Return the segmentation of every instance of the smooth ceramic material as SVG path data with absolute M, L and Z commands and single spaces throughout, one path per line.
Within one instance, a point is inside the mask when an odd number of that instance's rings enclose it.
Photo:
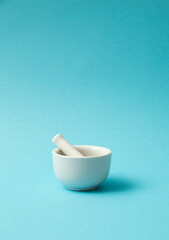
M 56 144 L 59 149 L 61 149 L 64 154 L 68 156 L 77 157 L 83 157 L 83 155 L 75 148 L 68 142 L 63 137 L 61 134 L 57 134 L 52 140 L 53 143 Z
M 53 163 L 54 171 L 57 178 L 61 183 L 63 183 L 66 188 L 73 190 L 80 190 L 78 191 L 91 190 L 97 188 L 107 177 L 109 172 L 111 160 L 111 150 L 103 147 L 84 145 L 79 145 L 74 147 L 85 156 L 83 157 L 77 157 L 65 156 L 62 151 L 56 148 L 52 151 Z

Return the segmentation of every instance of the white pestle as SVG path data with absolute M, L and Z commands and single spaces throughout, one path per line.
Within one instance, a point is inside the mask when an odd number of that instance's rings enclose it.
M 52 140 L 53 143 L 57 145 L 60 150 L 67 156 L 78 157 L 85 157 L 82 154 L 69 143 L 65 140 L 61 134 L 57 134 Z

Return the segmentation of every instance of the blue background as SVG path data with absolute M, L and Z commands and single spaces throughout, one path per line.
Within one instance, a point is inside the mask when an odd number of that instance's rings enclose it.
M 151 0 L 136 1 L 132 0 L 97 1 L 33 0 L 26 1 L 12 0 L 0 0 L 0 132 L 1 138 L 0 149 L 0 240 L 34 240 L 53 239 L 62 240 L 70 239 L 77 240 L 104 240 L 114 239 L 121 240 L 150 240 L 169 239 L 169 107 L 169 1 Z M 54 146 L 51 141 L 52 137 L 59 132 L 73 144 L 87 144 L 105 146 L 112 150 L 112 164 L 109 178 L 98 190 L 90 192 L 73 192 L 65 189 L 56 179 L 53 172 L 51 151 Z

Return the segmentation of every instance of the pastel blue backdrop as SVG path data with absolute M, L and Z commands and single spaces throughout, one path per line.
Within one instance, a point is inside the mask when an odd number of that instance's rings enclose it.
M 35 0 L 24 1 L 18 0 L 0 0 L 0 134 L 1 138 L 0 147 L 0 240 L 65 240 L 69 239 L 76 240 L 109 240 L 113 239 L 120 240 L 169 240 L 169 106 L 169 1 L 153 0 L 138 1 L 134 0 L 95 1 Z M 109 178 L 97 191 L 89 192 L 73 192 L 65 189 L 56 179 L 53 172 L 51 151 L 54 147 L 51 141 L 52 137 L 60 132 L 73 144 L 87 144 L 105 146 L 112 150 L 112 163 Z

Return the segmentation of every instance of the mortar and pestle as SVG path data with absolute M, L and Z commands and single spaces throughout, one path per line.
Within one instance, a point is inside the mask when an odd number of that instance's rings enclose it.
M 81 191 L 90 190 L 96 189 L 107 177 L 109 172 L 111 160 L 111 150 L 104 147 L 95 146 L 87 145 L 77 145 L 73 146 L 65 140 L 61 134 L 57 134 L 51 141 L 59 147 L 52 150 L 52 154 L 53 160 L 53 166 L 56 177 L 65 187 L 71 190 Z

